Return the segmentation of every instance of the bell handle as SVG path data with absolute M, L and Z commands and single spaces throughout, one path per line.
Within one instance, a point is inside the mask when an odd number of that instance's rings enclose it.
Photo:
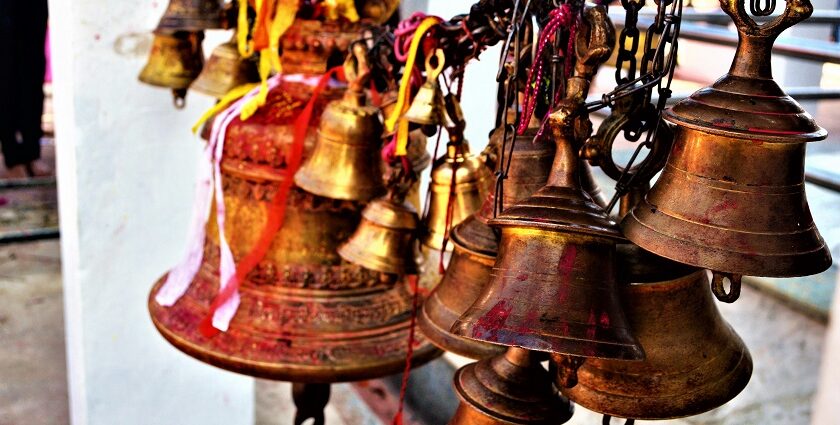
M 810 17 L 813 11 L 813 7 L 810 0 L 787 0 L 784 12 L 768 22 L 760 25 L 750 17 L 745 8 L 745 0 L 720 0 L 720 4 L 723 11 L 732 18 L 739 34 L 739 40 L 736 54 L 730 69 L 730 74 L 738 76 L 771 79 L 772 75 L 770 63 L 772 46 L 778 36 L 786 29 Z M 772 0 L 763 8 L 758 8 L 755 3 L 761 0 L 751 0 L 751 9 L 759 11 L 758 16 L 765 16 L 770 14 L 775 4 Z
M 712 271 L 713 276 L 711 284 L 712 292 L 719 301 L 727 303 L 733 303 L 740 297 L 742 275 L 716 271 Z M 729 291 L 725 290 L 724 281 L 727 278 L 730 282 Z
M 608 415 L 604 415 L 602 419 L 602 425 L 610 425 L 612 417 L 612 416 Z M 629 418 L 625 420 L 625 425 L 632 425 L 635 423 L 635 419 Z
M 616 42 L 615 30 L 604 6 L 596 6 L 586 10 L 584 14 L 584 23 L 582 30 L 577 33 L 575 39 L 575 54 L 576 58 L 575 73 L 584 78 L 589 79 L 596 73 L 599 66 L 611 56 Z
M 425 68 L 427 76 L 427 81 L 436 81 L 442 72 L 444 68 L 445 64 L 445 55 L 443 49 L 435 49 L 434 54 L 426 56 L 425 64 Z M 434 60 L 436 61 L 436 66 L 431 62 Z

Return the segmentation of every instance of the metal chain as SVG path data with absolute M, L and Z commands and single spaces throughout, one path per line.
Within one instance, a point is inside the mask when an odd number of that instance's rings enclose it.
M 636 54 L 638 50 L 640 33 L 637 27 L 638 19 L 638 11 L 644 6 L 645 0 L 621 0 L 621 3 L 626 12 L 625 24 L 619 36 L 618 49 L 616 63 L 616 71 L 615 75 L 616 83 L 620 85 L 636 79 L 637 61 Z M 625 64 L 627 68 L 625 73 Z

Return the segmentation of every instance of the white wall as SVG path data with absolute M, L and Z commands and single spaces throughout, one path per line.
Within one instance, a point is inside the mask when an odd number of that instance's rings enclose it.
M 203 364 L 184 355 L 166 343 L 153 328 L 146 309 L 146 298 L 153 281 L 178 260 L 184 246 L 200 143 L 189 132 L 192 123 L 212 101 L 192 94 L 184 111 L 175 111 L 168 91 L 142 85 L 135 79 L 144 63 L 151 38 L 149 33 L 166 5 L 165 0 L 50 0 L 53 52 L 54 92 L 69 380 L 72 423 L 97 425 L 126 424 L 253 424 L 253 381 Z M 208 52 L 215 43 L 208 41 L 204 46 Z

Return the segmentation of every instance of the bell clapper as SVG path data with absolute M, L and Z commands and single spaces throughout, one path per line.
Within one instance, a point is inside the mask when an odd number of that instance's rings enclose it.
M 176 109 L 182 109 L 186 106 L 186 101 L 187 89 L 172 89 L 173 97 L 173 104 Z
M 604 415 L 602 419 L 602 425 L 610 425 L 611 423 L 612 416 L 608 415 Z M 635 423 L 635 419 L 629 418 L 625 420 L 625 425 L 634 425 Z
M 742 276 L 738 274 L 718 272 L 719 271 L 712 271 L 713 278 L 711 284 L 712 292 L 719 301 L 727 303 L 733 303 L 740 297 L 741 281 Z M 728 279 L 729 283 L 729 289 L 728 292 L 724 284 Z
M 576 356 L 561 354 L 553 354 L 551 363 L 556 369 L 556 384 L 561 388 L 569 389 L 575 387 L 578 382 L 577 372 L 582 367 L 586 360 L 585 357 Z
M 294 420 L 294 425 L 301 425 L 309 419 L 313 419 L 311 425 L 325 425 L 324 410 L 330 398 L 330 384 L 324 384 L 302 383 L 295 382 L 292 386 L 292 396 L 296 409 Z

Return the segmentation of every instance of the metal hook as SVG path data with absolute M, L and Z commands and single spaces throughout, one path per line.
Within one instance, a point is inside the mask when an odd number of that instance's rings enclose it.
M 741 289 L 741 275 L 728 273 L 724 273 L 716 271 L 712 271 L 713 277 L 711 285 L 712 291 L 717 299 L 722 302 L 731 303 L 735 302 L 739 298 Z M 729 291 L 727 292 L 724 286 L 724 281 L 726 278 L 730 281 Z
M 761 0 L 750 0 L 750 11 L 752 15 L 757 16 L 768 16 L 773 13 L 776 7 L 776 0 L 763 0 L 766 2 L 763 6 L 760 4 Z

